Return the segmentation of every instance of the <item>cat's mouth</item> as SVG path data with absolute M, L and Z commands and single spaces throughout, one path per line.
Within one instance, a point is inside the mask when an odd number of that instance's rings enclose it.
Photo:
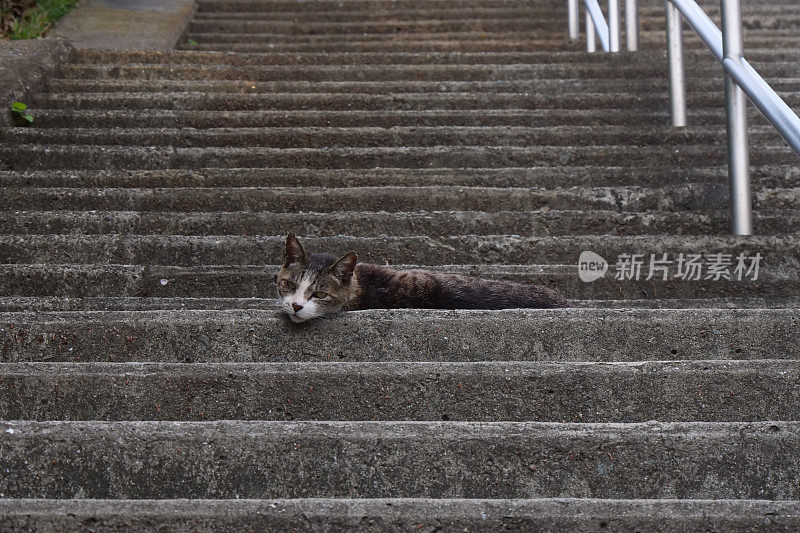
M 297 316 L 299 315 L 293 314 L 288 314 L 289 318 L 295 323 L 300 323 L 305 321 L 306 320 L 308 319 Z

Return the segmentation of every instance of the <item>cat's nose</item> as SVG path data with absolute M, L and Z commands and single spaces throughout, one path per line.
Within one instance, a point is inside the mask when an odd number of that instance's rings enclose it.
M 295 312 L 299 312 L 303 307 L 303 306 L 297 303 L 292 303 L 292 306 Z

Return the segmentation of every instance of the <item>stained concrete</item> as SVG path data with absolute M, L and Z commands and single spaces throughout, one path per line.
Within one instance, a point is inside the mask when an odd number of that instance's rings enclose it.
M 168 50 L 174 48 L 183 34 L 195 10 L 195 0 L 83 0 L 74 10 L 63 18 L 49 34 L 49 38 L 58 37 L 67 39 L 75 48 Z
M 454 362 L 501 361 L 610 361 L 797 359 L 800 349 L 800 319 L 794 309 L 613 309 L 579 308 L 554 310 L 454 311 L 420 310 L 376 310 L 351 312 L 294 326 L 272 300 L 271 307 L 243 310 L 90 311 L 43 313 L 0 313 L 0 362 L 228 362 L 429 361 Z
M 43 90 L 48 79 L 58 74 L 63 62 L 67 60 L 71 52 L 71 46 L 62 39 L 50 39 L 46 40 L 0 41 L 0 125 L 12 125 L 12 115 L 10 111 L 11 102 L 20 101 L 27 104 L 31 103 L 30 97 L 34 94 Z M 30 109 L 35 121 L 37 115 L 34 107 Z
M 0 500 L 0 529 L 363 529 L 717 530 L 791 530 L 798 527 L 798 313 L 797 164 L 751 107 L 754 174 L 760 237 L 722 237 L 725 230 L 725 156 L 719 68 L 687 33 L 692 128 L 667 130 L 666 75 L 660 0 L 642 0 L 643 54 L 587 55 L 565 37 L 562 0 L 465 0 L 454 10 L 451 0 L 317 1 L 203 0 L 185 51 L 79 51 L 35 100 L 41 119 L 31 131 L 3 130 L 0 263 L 0 416 L 30 419 L 0 422 L 0 497 L 37 497 L 45 500 Z M 572 309 L 545 311 L 363 311 L 293 326 L 274 306 L 274 275 L 288 228 L 302 234 L 310 249 L 341 253 L 354 248 L 363 259 L 554 285 L 572 298 Z M 742 252 L 765 254 L 765 267 L 756 283 L 578 281 L 575 260 L 586 248 L 612 259 L 620 253 Z M 746 5 L 748 56 L 792 103 L 797 105 L 796 2 L 754 0 Z
M 549 498 L 567 496 L 582 498 L 692 498 L 800 500 L 799 474 L 800 422 L 773 421 L 752 423 L 658 423 L 604 424 L 512 422 L 259 422 L 240 421 L 190 422 L 54 422 L 0 421 L 0 491 L 5 497 L 157 499 L 172 498 L 307 498 L 311 497 L 360 498 L 400 497 L 441 498 Z
M 475 531 L 519 531 L 595 533 L 628 530 L 668 533 L 679 531 L 704 531 L 792 533 L 800 529 L 800 503 L 760 500 L 608 500 L 567 498 L 547 499 L 470 500 L 458 499 L 328 499 L 311 498 L 271 500 L 48 500 L 34 499 L 0 500 L 0 527 L 51 533 L 84 529 L 92 527 L 106 531 L 174 531 L 179 533 L 228 530 L 267 531 L 381 532 L 420 531 L 427 533 L 440 530 Z
M 366 363 L 362 362 L 185 364 L 139 363 L 15 363 L 0 365 L 0 386 L 11 393 L 0 397 L 0 419 L 13 420 L 203 421 L 218 420 L 354 420 L 441 421 L 641 422 L 655 420 L 716 422 L 800 419 L 800 360 L 613 362 L 609 363 L 497 362 L 483 363 Z

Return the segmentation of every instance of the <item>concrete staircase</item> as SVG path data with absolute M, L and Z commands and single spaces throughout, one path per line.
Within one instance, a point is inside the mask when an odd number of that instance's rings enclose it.
M 800 526 L 800 172 L 797 158 L 754 111 L 751 129 L 757 237 L 729 237 L 721 71 L 689 33 L 690 128 L 666 128 L 668 105 L 661 2 L 642 2 L 643 53 L 590 56 L 566 40 L 564 1 L 416 0 L 202 0 L 182 50 L 169 52 L 79 50 L 32 103 L 36 127 L 0 129 L 0 498 L 0 529 L 272 529 L 447 530 L 452 529 L 796 531 Z M 314 251 L 357 252 L 361 259 L 552 285 L 573 300 L 571 309 L 540 311 L 368 311 L 295 326 L 274 310 L 274 282 L 286 233 L 292 230 Z M 746 41 L 753 63 L 795 109 L 800 108 L 800 6 L 786 0 L 746 3 Z M 620 254 L 742 253 L 764 256 L 758 280 L 614 280 L 613 264 Z M 578 279 L 576 259 L 590 249 L 613 263 L 607 277 L 588 284 Z

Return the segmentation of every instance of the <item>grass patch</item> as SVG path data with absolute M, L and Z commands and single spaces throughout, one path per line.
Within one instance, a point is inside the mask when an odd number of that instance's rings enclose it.
M 74 8 L 77 0 L 0 0 L 0 30 L 3 39 L 19 40 L 24 39 L 34 39 L 40 37 L 55 24 L 55 22 Z

